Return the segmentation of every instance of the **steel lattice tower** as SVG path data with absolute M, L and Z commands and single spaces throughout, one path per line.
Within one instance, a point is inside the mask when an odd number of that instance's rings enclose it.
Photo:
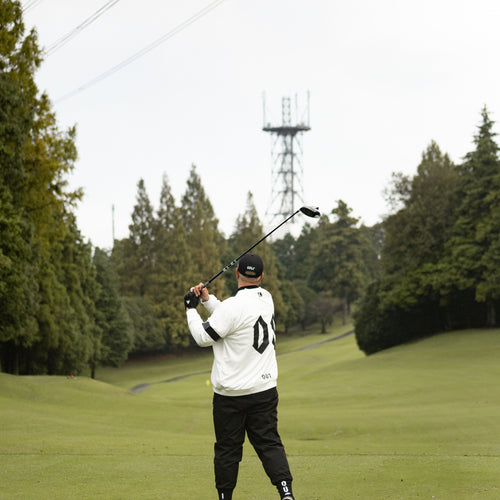
M 292 114 L 290 97 L 282 97 L 282 125 L 274 125 L 266 122 L 265 113 L 265 96 L 263 96 L 264 112 L 264 125 L 262 130 L 271 134 L 274 139 L 272 144 L 271 153 L 273 163 L 272 172 L 272 185 L 271 202 L 265 214 L 271 223 L 275 217 L 285 218 L 294 213 L 298 206 L 303 205 L 303 186 L 302 182 L 303 172 L 301 135 L 310 130 L 309 121 L 309 92 L 307 98 L 306 120 L 299 120 L 297 98 L 296 103 L 295 123 L 292 124 Z

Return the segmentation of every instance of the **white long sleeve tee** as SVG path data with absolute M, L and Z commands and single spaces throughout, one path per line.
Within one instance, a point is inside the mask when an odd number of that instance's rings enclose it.
M 236 295 L 221 302 L 214 295 L 210 295 L 208 301 L 202 303 L 211 315 L 205 323 L 195 308 L 186 311 L 189 329 L 197 344 L 203 347 L 212 346 L 214 357 L 211 380 L 215 392 L 222 395 L 235 396 L 251 394 L 267 390 L 276 386 L 278 374 L 275 347 L 274 303 L 271 294 L 266 290 L 257 286 L 239 288 Z

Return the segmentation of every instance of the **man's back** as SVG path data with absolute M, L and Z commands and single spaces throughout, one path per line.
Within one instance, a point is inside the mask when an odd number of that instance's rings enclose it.
M 271 294 L 266 290 L 257 286 L 240 288 L 235 296 L 217 304 L 209 320 L 210 326 L 222 339 L 213 345 L 214 357 L 214 365 L 212 373 L 212 382 L 215 392 L 225 395 L 241 395 L 259 392 L 276 386 L 277 376 L 277 367 L 275 351 L 274 306 Z M 210 300 L 206 306 L 210 311 Z

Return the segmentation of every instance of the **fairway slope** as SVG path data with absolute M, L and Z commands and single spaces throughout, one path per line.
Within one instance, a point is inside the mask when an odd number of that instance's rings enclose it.
M 500 330 L 473 330 L 443 334 L 366 357 L 358 350 L 353 335 L 326 342 L 348 331 L 325 336 L 291 337 L 279 343 L 280 428 L 295 478 L 294 487 L 299 500 L 438 498 L 445 499 L 500 498 Z M 115 499 L 198 498 L 200 489 L 213 498 L 211 399 L 212 389 L 207 379 L 212 359 L 209 351 L 192 356 L 183 356 L 146 364 L 136 362 L 118 370 L 100 370 L 103 382 L 81 377 L 22 377 L 0 374 L 0 422 L 2 433 L 0 444 L 0 498 L 39 499 Z M 246 444 L 235 499 L 272 500 L 276 495 L 251 447 Z M 130 389 L 139 383 L 150 384 L 141 394 L 131 394 Z M 157 383 L 175 378 L 171 383 Z

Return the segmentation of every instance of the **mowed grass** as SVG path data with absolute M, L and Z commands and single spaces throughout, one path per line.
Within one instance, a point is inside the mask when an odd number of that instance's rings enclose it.
M 298 500 L 367 499 L 500 499 L 500 330 L 473 330 L 444 334 L 366 357 L 358 350 L 353 335 L 331 341 L 350 329 L 338 326 L 328 334 L 295 335 L 278 339 L 280 429 L 294 477 L 294 490 Z M 209 351 L 128 364 L 121 369 L 100 369 L 97 382 L 88 378 L 0 376 L 0 499 L 189 499 L 216 498 L 212 471 L 213 435 L 211 416 L 212 388 L 207 383 L 213 357 Z M 234 499 L 268 500 L 278 497 L 250 446 L 246 444 Z M 129 389 L 147 383 L 138 394 Z

